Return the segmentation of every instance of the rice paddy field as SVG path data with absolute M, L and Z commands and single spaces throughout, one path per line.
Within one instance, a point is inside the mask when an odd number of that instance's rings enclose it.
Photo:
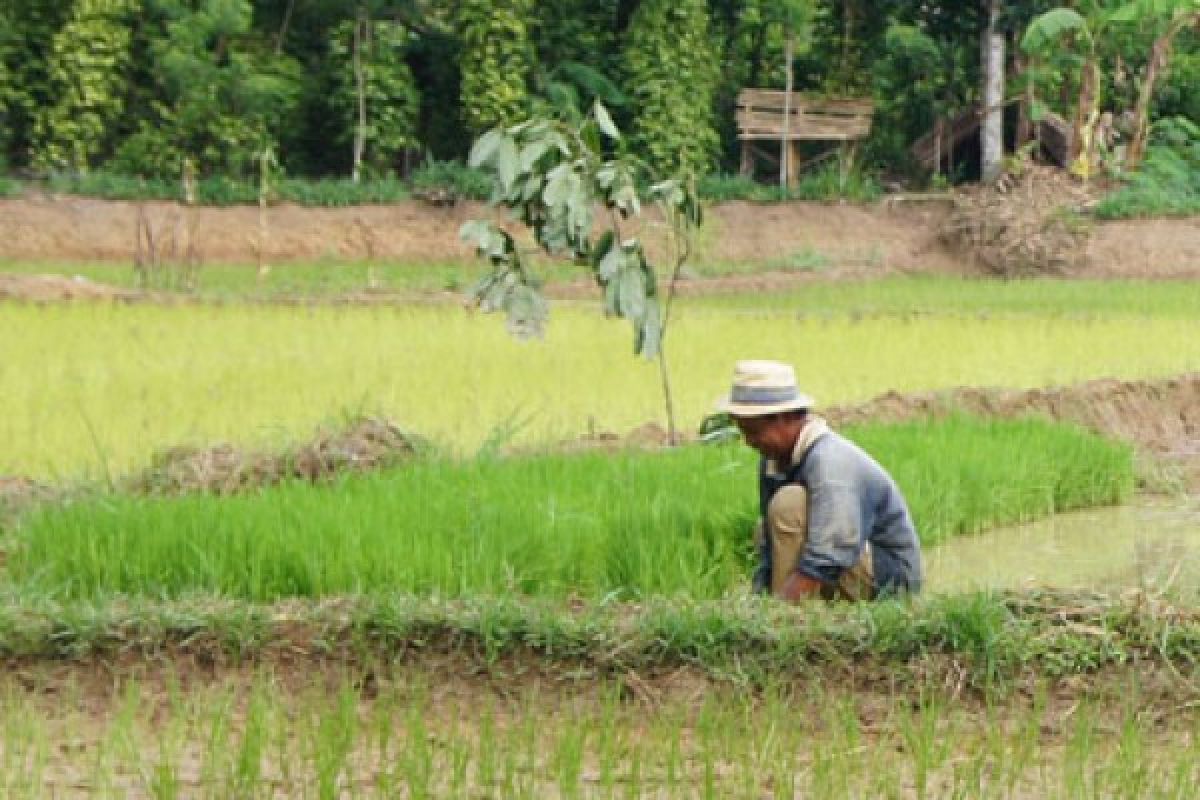
M 593 431 L 623 432 L 649 421 L 664 422 L 657 365 L 632 357 L 628 329 L 588 308 L 560 308 L 544 340 L 520 343 L 505 335 L 502 320 L 452 307 L 347 308 L 257 306 L 9 306 L 0 315 L 0 473 L 62 479 L 120 474 L 148 463 L 155 451 L 182 444 L 278 442 L 308 436 L 317 425 L 362 413 L 382 414 L 464 456 L 491 441 L 542 445 Z M 836 311 L 821 318 L 784 311 L 721 310 L 707 302 L 684 308 L 668 337 L 669 354 L 681 426 L 694 430 L 726 387 L 734 360 L 750 356 L 794 362 L 805 389 L 824 405 L 862 401 L 885 391 L 920 391 L 963 385 L 1025 387 L 1066 384 L 1100 376 L 1128 378 L 1156 377 L 1200 369 L 1200 342 L 1194 317 L 1140 313 L 1069 316 L 1065 304 L 1058 314 L 944 314 L 855 316 Z
M 631 356 L 629 330 L 578 298 L 558 302 L 544 340 L 512 341 L 499 320 L 430 295 L 373 307 L 324 302 L 357 280 L 314 267 L 291 274 L 294 283 L 251 290 L 240 272 L 205 297 L 175 304 L 0 304 L 0 476 L 22 476 L 63 491 L 59 500 L 0 519 L 0 654 L 9 670 L 0 684 L 0 791 L 11 797 L 1191 797 L 1200 778 L 1200 633 L 1192 540 L 1175 535 L 1200 516 L 1190 495 L 1175 496 L 1164 582 L 1119 593 L 1054 584 L 1000 591 L 970 582 L 971 564 L 949 558 L 958 577 L 925 597 L 857 607 L 785 606 L 749 596 L 755 457 L 737 443 L 650 451 L 576 448 L 578 437 L 663 422 L 657 366 Z M 752 356 L 790 361 L 821 405 L 856 403 L 880 394 L 966 386 L 1043 387 L 1102 377 L 1151 379 L 1200 370 L 1200 293 L 1191 284 L 892 280 L 813 284 L 777 292 L 683 297 L 667 341 L 680 425 L 693 432 L 727 386 L 733 361 Z M 1058 422 L 951 417 L 938 421 L 863 424 L 846 430 L 899 479 L 930 554 L 984 532 L 1078 510 L 1141 502 L 1134 448 Z M 391 418 L 433 445 L 402 465 L 314 484 L 292 480 L 235 495 L 134 493 L 127 480 L 171 447 L 223 443 L 276 450 L 365 413 Z M 450 266 L 418 280 L 400 269 L 380 273 L 398 289 L 455 289 Z M 997 537 L 965 558 L 995 561 L 1041 552 L 1013 534 L 1015 554 Z M 1105 516 L 1087 517 L 1074 547 L 1105 548 Z M 304 304 L 271 302 L 274 291 L 309 296 Z

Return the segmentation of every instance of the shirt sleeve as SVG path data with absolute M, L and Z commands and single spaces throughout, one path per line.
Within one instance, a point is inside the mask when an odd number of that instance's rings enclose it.
M 807 544 L 797 565 L 798 572 L 826 584 L 835 583 L 844 571 L 855 564 L 861 552 L 863 539 L 859 494 L 852 481 L 833 478 L 826 470 L 817 465 L 808 477 L 809 509 Z

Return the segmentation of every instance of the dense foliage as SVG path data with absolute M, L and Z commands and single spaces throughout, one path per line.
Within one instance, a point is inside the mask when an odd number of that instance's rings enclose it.
M 718 140 L 713 117 L 713 99 L 716 87 L 718 62 L 709 37 L 707 12 L 703 0 L 644 0 L 632 19 L 624 51 L 624 65 L 628 90 L 634 99 L 633 144 L 644 154 L 655 172 L 668 174 L 682 168 L 704 173 L 711 168 L 717 150 Z
M 187 160 L 200 176 L 252 181 L 261 154 L 269 148 L 290 177 L 350 176 L 356 149 L 369 176 L 405 174 L 421 163 L 463 161 L 474 138 L 492 126 L 603 102 L 629 136 L 630 150 L 662 172 L 683 164 L 703 172 L 732 173 L 738 165 L 734 99 L 744 87 L 783 88 L 790 75 L 796 90 L 872 97 L 877 105 L 873 132 L 856 166 L 872 175 L 915 175 L 911 144 L 936 124 L 975 107 L 981 92 L 980 40 L 986 21 L 981 4 L 930 0 L 684 0 L 452 0 L 8 0 L 0 10 L 0 166 L 30 174 L 106 172 L 177 181 Z M 1091 109 L 1111 115 L 1118 133 L 1128 138 L 1146 100 L 1150 118 L 1200 118 L 1200 32 L 1184 18 L 1190 0 L 1086 0 L 1057 11 L 1054 0 L 1005 0 L 1000 25 L 1009 42 L 1009 99 L 1023 98 L 1022 119 L 1054 111 L 1070 122 Z M 1169 46 L 1169 63 L 1152 71 L 1156 41 L 1181 18 Z M 1021 46 L 1032 22 L 1051 11 L 1038 27 L 1047 46 L 1026 51 Z M 950 178 L 970 176 L 970 158 L 960 160 Z M 1017 114 L 1009 112 L 1010 141 Z

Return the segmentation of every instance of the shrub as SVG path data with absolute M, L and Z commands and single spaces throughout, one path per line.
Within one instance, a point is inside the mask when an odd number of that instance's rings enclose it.
M 1200 126 L 1181 117 L 1161 121 L 1156 125 L 1155 138 L 1140 169 L 1126 178 L 1125 185 L 1102 200 L 1096 208 L 1097 216 L 1107 219 L 1158 216 L 1183 216 L 1200 213 Z
M 838 163 L 832 162 L 803 175 L 795 187 L 784 193 L 776 183 L 761 183 L 745 176 L 716 174 L 708 175 L 699 181 L 698 190 L 703 199 L 715 202 L 742 200 L 756 202 L 779 202 L 793 200 L 820 202 L 847 200 L 854 202 L 874 202 L 884 193 L 876 177 L 858 167 L 848 169 L 844 177 Z
M 20 182 L 12 178 L 6 176 L 0 175 L 0 197 L 12 197 L 17 195 L 22 191 L 22 186 Z
M 480 201 L 486 201 L 491 197 L 492 179 L 482 171 L 468 167 L 457 161 L 433 161 L 428 162 L 412 172 L 410 179 L 411 189 L 416 193 L 435 191 L 444 191 L 453 193 L 457 197 Z

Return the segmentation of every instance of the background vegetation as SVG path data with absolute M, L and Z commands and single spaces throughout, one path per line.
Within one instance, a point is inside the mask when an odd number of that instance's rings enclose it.
M 843 164 L 836 186 L 813 183 L 799 197 L 870 197 L 879 183 L 914 175 L 909 147 L 918 136 L 979 102 L 979 39 L 986 25 L 983 4 L 905 0 L 794 0 L 785 6 L 760 0 L 640 0 L 502 0 L 356 0 L 11 0 L 0 13 L 0 166 L 29 178 L 68 174 L 66 185 L 83 192 L 100 187 L 73 177 L 96 172 L 145 178 L 147 196 L 158 196 L 190 163 L 200 178 L 254 184 L 263 153 L 271 152 L 284 174 L 296 178 L 407 177 L 422 163 L 460 161 L 480 131 L 536 113 L 565 113 L 599 98 L 612 109 L 619 128 L 632 132 L 628 145 L 658 172 L 685 164 L 710 175 L 730 174 L 738 167 L 733 99 L 743 86 L 783 88 L 789 71 L 798 90 L 872 97 L 877 109 L 873 134 L 854 165 Z M 1138 7 L 1142 0 L 1090 0 L 1076 5 L 1091 34 L 1091 55 L 1103 66 L 1097 108 L 1120 120 L 1135 107 L 1163 16 L 1147 12 L 1138 24 L 1103 24 L 1113 10 Z M 1017 46 L 1032 19 L 1057 5 L 1049 0 L 1009 0 L 1001 4 L 1001 26 L 1010 48 L 1011 96 L 1022 96 L 1024 81 L 1036 84 L 1034 115 L 1053 110 L 1071 120 L 1079 92 L 1079 58 L 1068 44 L 1033 64 Z M 1198 33 L 1189 26 L 1174 38 L 1169 68 L 1160 72 L 1149 108 L 1151 119 L 1196 119 L 1200 108 Z M 769 197 L 733 182 L 711 196 Z M 318 202 L 348 196 L 295 192 L 281 198 Z M 231 202 L 257 198 L 249 189 L 206 200 Z M 792 64 L 784 63 L 785 40 L 796 43 Z M 356 200 L 396 196 L 367 191 Z M 848 190 L 846 168 L 859 185 Z

